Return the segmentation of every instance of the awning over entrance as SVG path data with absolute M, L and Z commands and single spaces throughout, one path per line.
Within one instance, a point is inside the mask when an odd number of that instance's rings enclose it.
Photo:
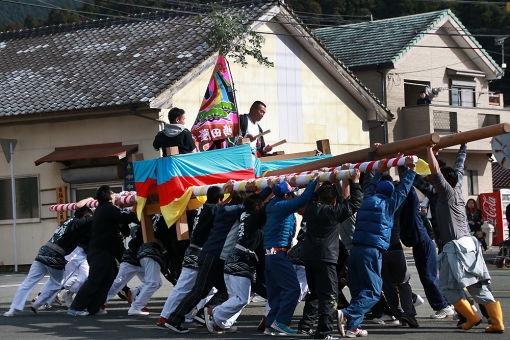
M 55 151 L 35 161 L 36 166 L 46 162 L 61 162 L 99 158 L 103 158 L 114 157 L 120 159 L 126 157 L 127 153 L 138 151 L 138 145 L 124 145 L 120 142 L 116 143 L 99 144 L 64 147 L 55 148 Z
M 456 76 L 473 77 L 481 77 L 483 78 L 487 76 L 484 72 L 476 70 L 459 70 L 450 68 L 446 68 L 446 71 L 447 75 L 452 76 Z

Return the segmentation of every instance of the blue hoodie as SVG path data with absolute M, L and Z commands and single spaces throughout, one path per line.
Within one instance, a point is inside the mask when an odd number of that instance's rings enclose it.
M 315 190 L 317 181 L 311 179 L 302 195 L 290 200 L 286 200 L 285 198 L 275 197 L 267 204 L 266 212 L 267 216 L 264 238 L 264 248 L 268 249 L 274 247 L 283 247 L 290 248 L 295 233 L 294 226 L 294 213 L 301 207 L 306 205 Z
M 382 173 L 376 172 L 364 194 L 364 198 L 360 209 L 357 214 L 357 219 L 352 244 L 362 244 L 378 248 L 382 250 L 388 250 L 394 219 L 394 214 L 406 198 L 413 183 L 416 172 L 410 169 L 396 190 L 389 196 L 375 192 L 378 183 L 379 183 Z

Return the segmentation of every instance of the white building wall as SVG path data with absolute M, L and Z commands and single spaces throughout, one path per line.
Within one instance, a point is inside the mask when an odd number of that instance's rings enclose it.
M 17 234 L 18 264 L 28 264 L 33 261 L 40 247 L 48 241 L 57 227 L 56 213 L 49 212 L 49 206 L 56 203 L 56 195 L 55 190 L 57 186 L 67 186 L 69 195 L 70 185 L 63 182 L 60 176 L 60 169 L 66 167 L 60 163 L 44 163 L 36 167 L 34 161 L 52 152 L 58 147 L 119 142 L 126 144 L 139 144 L 138 152 L 143 153 L 146 158 L 158 157 L 158 153 L 152 149 L 153 138 L 158 131 L 158 123 L 131 115 L 110 118 L 98 118 L 57 123 L 51 123 L 9 126 L 0 126 L 0 137 L 8 139 L 17 139 L 17 144 L 14 151 L 14 176 L 39 175 L 40 220 L 32 223 L 17 223 Z M 12 222 L 0 222 L 0 265 L 14 265 L 13 226 Z M 10 178 L 10 165 L 4 158 L 0 163 L 0 179 Z M 5 209 L 4 205 L 0 205 L 0 209 Z

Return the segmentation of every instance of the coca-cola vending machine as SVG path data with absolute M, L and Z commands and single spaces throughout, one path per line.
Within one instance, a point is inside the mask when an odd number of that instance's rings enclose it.
M 507 237 L 508 223 L 505 215 L 506 207 L 510 202 L 510 189 L 501 189 L 500 191 L 492 193 L 486 193 L 480 194 L 480 211 L 481 209 L 485 221 L 494 226 L 493 240 L 492 244 L 496 246 Z

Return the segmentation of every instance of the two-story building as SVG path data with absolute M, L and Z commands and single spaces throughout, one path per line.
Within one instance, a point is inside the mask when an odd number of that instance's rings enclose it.
M 18 140 L 14 150 L 14 174 L 16 178 L 16 190 L 18 263 L 25 264 L 32 262 L 38 250 L 51 236 L 57 226 L 57 214 L 47 209 L 57 201 L 57 193 L 70 202 L 94 195 L 98 185 L 109 184 L 118 193 L 133 177 L 124 167 L 131 153 L 143 153 L 146 159 L 159 157 L 160 153 L 153 150 L 152 142 L 162 126 L 157 120 L 167 120 L 168 110 L 173 107 L 185 108 L 187 115 L 186 126 L 191 128 L 202 101 L 217 58 L 217 51 L 206 45 L 201 37 L 212 27 L 206 15 L 201 23 L 197 20 L 199 14 L 204 15 L 203 7 L 197 5 L 182 11 L 159 13 L 10 32 L 0 33 L 0 138 Z M 273 132 L 265 137 L 269 144 L 285 139 L 287 143 L 278 149 L 291 153 L 316 150 L 316 140 L 329 139 L 332 153 L 337 154 L 369 147 L 369 126 L 378 120 L 391 120 L 391 113 L 356 77 L 327 50 L 283 3 L 231 1 L 222 10 L 243 11 L 252 19 L 251 27 L 266 38 L 262 53 L 274 63 L 274 68 L 265 68 L 250 58 L 247 69 L 230 62 L 240 113 L 247 113 L 254 100 L 266 102 L 267 112 L 260 126 Z M 0 265 L 12 265 L 14 261 L 13 222 L 9 165 L 2 156 L 0 170 Z
M 501 78 L 503 71 L 449 9 L 435 12 L 314 30 L 314 34 L 370 88 L 395 115 L 395 119 L 371 131 L 371 141 L 376 142 L 390 142 L 434 132 L 442 135 L 471 130 L 497 123 L 510 122 L 510 111 L 504 109 L 502 95 L 490 93 L 489 83 Z M 469 143 L 464 184 L 464 194 L 468 197 L 476 197 L 480 192 L 493 192 L 490 157 L 492 150 L 489 138 Z M 452 147 L 441 151 L 439 156 L 452 166 L 458 147 Z M 431 98 L 431 105 L 416 105 L 420 92 L 426 89 Z

